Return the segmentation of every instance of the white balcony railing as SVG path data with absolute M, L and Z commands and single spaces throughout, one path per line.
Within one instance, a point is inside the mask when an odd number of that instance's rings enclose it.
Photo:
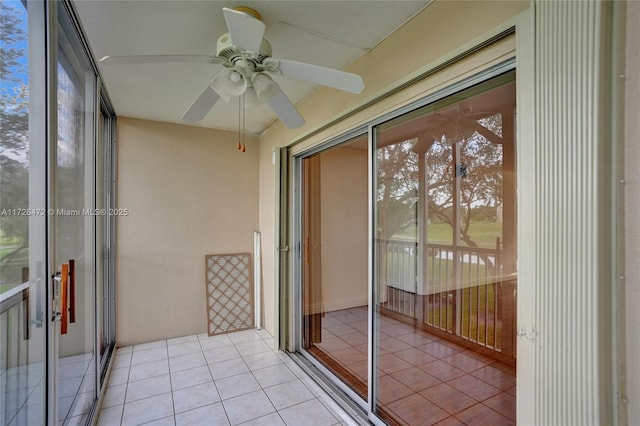
M 392 312 L 417 320 L 426 327 L 438 330 L 510 357 L 515 357 L 515 277 L 504 278 L 502 271 L 502 250 L 438 244 L 426 244 L 422 253 L 417 242 L 394 240 L 376 240 L 376 248 L 378 281 L 381 306 Z

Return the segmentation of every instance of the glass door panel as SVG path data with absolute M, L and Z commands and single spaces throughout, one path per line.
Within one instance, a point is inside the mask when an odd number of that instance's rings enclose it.
M 0 216 L 0 425 L 44 425 L 46 417 L 46 287 L 48 282 L 46 268 L 46 139 L 44 101 L 44 40 L 37 37 L 43 16 L 41 8 L 21 1 L 3 1 L 0 5 L 2 20 L 2 46 L 0 88 Z
M 368 377 L 368 344 L 367 225 L 368 208 L 367 187 L 367 138 L 362 136 L 302 160 L 302 316 L 303 320 L 302 347 L 314 358 L 328 369 L 357 395 L 366 401 Z
M 375 301 L 373 346 L 375 379 L 373 392 L 375 413 L 391 424 L 433 424 L 444 420 L 468 423 L 471 419 L 484 418 L 487 424 L 509 424 L 515 421 L 515 373 L 516 209 L 514 116 L 515 112 L 515 74 L 508 73 L 382 124 L 374 129 L 375 153 Z
M 114 296 L 111 284 L 113 279 L 110 274 L 112 269 L 111 248 L 112 240 L 110 227 L 111 223 L 108 212 L 112 206 L 111 199 L 111 142 L 112 117 L 102 109 L 99 115 L 96 150 L 97 155 L 96 166 L 96 276 L 97 307 L 98 311 L 96 316 L 98 337 L 98 343 L 100 362 L 100 375 L 104 378 L 110 353 L 115 342 L 115 331 L 113 325 L 114 308 L 112 303 Z
M 57 391 L 58 401 L 58 421 L 84 422 L 96 397 L 95 320 L 95 255 L 94 152 L 96 79 L 73 25 L 64 7 L 58 7 L 59 20 L 57 65 L 58 126 L 54 178 L 55 221 L 54 226 L 54 260 L 61 273 L 60 288 L 61 314 L 59 326 Z
M 105 301 L 108 297 L 108 292 L 105 292 L 105 282 L 108 282 L 108 276 L 105 280 L 105 275 L 108 270 L 108 265 L 107 260 L 108 252 L 105 247 L 109 240 L 105 238 L 106 232 L 106 221 L 103 213 L 96 215 L 96 232 L 95 236 L 96 252 L 96 298 L 98 303 L 96 304 L 98 311 L 96 315 L 98 338 L 98 355 L 101 361 L 107 350 L 106 337 L 104 332 L 105 324 L 108 324 L 108 319 L 104 317 L 108 314 L 108 309 L 105 310 Z M 98 160 L 95 164 L 96 170 L 96 212 L 106 211 L 105 195 L 106 183 L 105 167 L 103 161 Z M 104 158 L 105 147 L 104 138 L 105 117 L 101 111 L 98 115 L 98 126 L 96 148 L 96 153 L 102 154 L 98 158 Z

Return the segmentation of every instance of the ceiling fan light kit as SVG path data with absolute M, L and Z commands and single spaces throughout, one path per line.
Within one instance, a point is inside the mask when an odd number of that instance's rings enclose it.
M 213 88 L 222 97 L 228 102 L 230 96 L 238 96 L 242 94 L 247 90 L 248 84 L 248 79 L 241 73 L 234 69 L 227 69 L 222 72 L 215 81 Z
M 277 94 L 278 90 L 278 85 L 270 76 L 265 73 L 255 73 L 252 79 L 252 83 L 258 98 L 261 103 L 266 102 Z
M 304 124 L 304 120 L 272 76 L 279 75 L 334 88 L 356 94 L 361 93 L 364 88 L 364 82 L 359 75 L 320 66 L 288 60 L 271 58 L 272 50 L 270 43 L 264 37 L 265 26 L 258 11 L 245 6 L 239 6 L 232 9 L 223 7 L 223 12 L 228 31 L 219 37 L 217 41 L 216 57 L 189 55 L 107 56 L 99 61 L 111 64 L 127 64 L 177 62 L 198 62 L 223 65 L 225 69 L 208 84 L 182 117 L 184 121 L 194 123 L 200 122 L 221 98 L 229 103 L 231 96 L 242 96 L 242 105 L 247 107 L 268 104 L 287 128 L 298 128 Z

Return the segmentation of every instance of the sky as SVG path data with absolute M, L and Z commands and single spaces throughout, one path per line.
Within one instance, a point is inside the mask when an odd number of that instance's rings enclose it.
M 2 14 L 8 13 L 16 17 L 18 21 L 18 26 L 22 31 L 24 35 L 23 39 L 13 43 L 6 43 L 4 40 L 0 41 L 5 49 L 15 48 L 21 50 L 23 55 L 16 59 L 19 65 L 9 68 L 8 70 L 12 77 L 19 81 L 14 81 L 6 79 L 0 79 L 0 95 L 2 99 L 0 106 L 5 112 L 10 113 L 12 108 L 7 98 L 12 97 L 20 86 L 25 85 L 28 87 L 28 55 L 27 32 L 27 12 L 23 3 L 17 0 L 2 0 Z M 24 153 L 7 152 L 3 143 L 0 140 L 0 155 L 5 155 L 22 162 L 27 162 L 27 154 L 26 147 Z
M 3 43 L 5 48 L 13 48 L 22 50 L 23 54 L 17 61 L 21 66 L 10 68 L 11 75 L 21 82 L 8 81 L 4 79 L 0 80 L 1 87 L 3 92 L 8 91 L 10 94 L 18 84 L 28 84 L 28 54 L 27 31 L 27 12 L 22 2 L 17 0 L 2 0 L 3 6 L 7 7 L 9 12 L 17 18 L 19 23 L 19 27 L 23 32 L 24 38 L 16 43 L 5 43 L 1 40 L 0 43 Z M 8 12 L 7 11 L 4 7 L 2 13 Z

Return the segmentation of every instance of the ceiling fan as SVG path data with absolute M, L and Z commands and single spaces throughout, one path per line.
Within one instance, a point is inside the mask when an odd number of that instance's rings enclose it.
M 365 84 L 359 75 L 310 64 L 283 59 L 271 58 L 272 50 L 270 43 L 263 38 L 265 27 L 260 14 L 254 9 L 243 6 L 232 8 L 223 8 L 224 17 L 229 31 L 218 38 L 216 56 L 184 55 L 105 56 L 99 61 L 106 64 L 179 63 L 187 62 L 219 64 L 225 67 L 204 89 L 182 117 L 184 121 L 194 123 L 201 121 L 220 98 L 228 102 L 231 96 L 243 96 L 244 103 L 249 106 L 267 103 L 273 110 L 286 127 L 293 129 L 304 125 L 304 119 L 271 76 L 280 75 L 310 82 L 357 94 L 362 92 Z

